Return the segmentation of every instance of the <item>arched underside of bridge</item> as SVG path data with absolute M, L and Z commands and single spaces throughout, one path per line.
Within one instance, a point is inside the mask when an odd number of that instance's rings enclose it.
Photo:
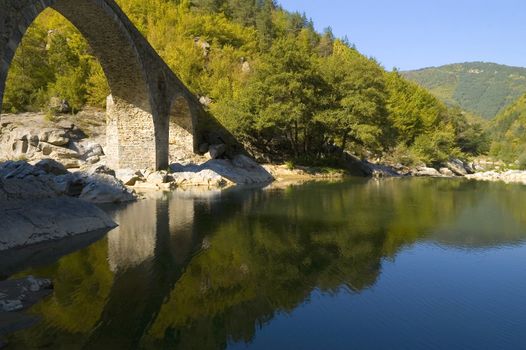
M 107 121 L 107 143 L 106 150 L 109 165 L 118 168 L 164 168 L 168 166 L 169 150 L 170 137 L 185 136 L 187 144 L 189 135 L 193 138 L 190 147 L 197 151 L 199 143 L 209 141 L 203 138 L 203 127 L 196 124 L 204 118 L 204 113 L 197 100 L 178 79 L 134 26 L 113 0 L 0 0 L 0 111 L 8 71 L 16 50 L 29 26 L 43 10 L 49 7 L 53 8 L 74 24 L 85 37 L 102 66 L 108 81 L 112 95 L 108 98 Z

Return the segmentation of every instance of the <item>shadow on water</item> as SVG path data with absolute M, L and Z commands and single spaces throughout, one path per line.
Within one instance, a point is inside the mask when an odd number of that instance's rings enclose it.
M 222 192 L 177 192 L 112 210 L 112 214 L 120 226 L 90 246 L 70 254 L 44 267 L 32 268 L 22 273 L 54 278 L 55 294 L 32 308 L 31 312 L 42 317 L 43 321 L 35 327 L 12 335 L 9 339 L 12 348 L 135 348 L 218 349 L 239 342 L 250 343 L 259 328 L 268 323 L 279 313 L 290 313 L 308 299 L 314 289 L 332 295 L 344 289 L 358 294 L 377 283 L 385 259 L 394 259 L 402 248 L 420 241 L 429 241 L 467 249 L 519 244 L 526 238 L 526 206 L 521 199 L 526 193 L 525 188 L 454 180 L 402 179 L 371 181 L 357 180 L 339 183 L 318 183 L 276 190 L 247 189 Z

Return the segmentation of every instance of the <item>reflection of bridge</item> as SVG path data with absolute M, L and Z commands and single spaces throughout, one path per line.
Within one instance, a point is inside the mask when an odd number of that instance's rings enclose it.
M 7 76 L 10 64 L 26 30 L 40 13 L 48 7 L 52 7 L 73 23 L 88 41 L 93 51 L 100 61 L 108 80 L 112 95 L 108 100 L 107 137 L 107 153 L 110 165 L 116 168 L 164 168 L 168 165 L 169 151 L 169 140 L 175 138 L 193 140 L 193 145 L 186 145 L 196 152 L 202 142 L 212 143 L 223 142 L 234 145 L 227 133 L 204 111 L 196 99 L 163 61 L 113 0 L 0 0 L 0 111 Z
M 251 191 L 235 191 L 223 192 L 205 192 L 187 196 L 180 192 L 174 192 L 168 200 L 149 200 L 133 203 L 115 214 L 115 220 L 122 224 L 108 235 L 108 258 L 109 264 L 115 275 L 112 287 L 104 309 L 94 330 L 85 341 L 85 348 L 103 348 L 110 345 L 114 348 L 130 349 L 142 344 L 179 279 L 195 253 L 199 252 L 206 243 L 205 235 L 210 232 L 214 232 L 215 226 L 220 224 L 233 213 L 241 209 L 245 200 L 253 196 Z M 224 196 L 235 196 L 242 199 L 231 206 L 226 206 L 215 197 L 220 193 Z

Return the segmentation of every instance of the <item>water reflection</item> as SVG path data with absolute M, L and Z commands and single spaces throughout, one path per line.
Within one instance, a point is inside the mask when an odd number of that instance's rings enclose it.
M 177 192 L 116 209 L 113 214 L 120 226 L 103 239 L 84 249 L 64 257 L 52 265 L 23 272 L 51 278 L 55 281 L 55 295 L 31 309 L 44 320 L 36 327 L 13 335 L 10 339 L 13 348 L 135 348 L 218 349 L 237 342 L 251 343 L 258 329 L 270 323 L 278 313 L 289 313 L 306 301 L 314 290 L 333 295 L 343 289 L 358 294 L 377 283 L 385 259 L 393 260 L 401 249 L 423 240 L 467 249 L 519 244 L 526 238 L 526 203 L 520 199 L 526 194 L 525 187 L 449 180 L 417 179 L 394 179 L 382 181 L 355 180 L 342 183 L 310 184 L 278 190 L 235 190 L 224 192 Z

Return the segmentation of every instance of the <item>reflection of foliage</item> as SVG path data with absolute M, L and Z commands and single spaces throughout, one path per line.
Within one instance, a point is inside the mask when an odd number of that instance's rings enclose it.
M 109 338 L 121 336 L 135 337 L 130 343 L 147 348 L 213 349 L 226 348 L 229 342 L 250 342 L 259 327 L 267 323 L 277 314 L 291 312 L 307 300 L 314 289 L 330 294 L 345 288 L 358 293 L 374 285 L 380 273 L 383 259 L 394 258 L 401 248 L 422 239 L 430 239 L 451 244 L 474 247 L 520 240 L 525 236 L 521 226 L 526 220 L 522 198 L 524 189 L 511 191 L 502 185 L 450 180 L 422 179 L 357 180 L 341 183 L 309 184 L 280 191 L 260 191 L 225 194 L 223 200 L 206 204 L 198 203 L 194 208 L 194 224 L 188 232 L 193 234 L 197 246 L 202 245 L 196 238 L 207 234 L 205 248 L 193 257 L 182 273 L 170 255 L 176 255 L 175 232 L 157 232 L 156 258 L 136 267 L 120 270 L 114 278 L 107 267 L 105 240 L 87 249 L 64 258 L 52 267 L 30 272 L 38 275 L 55 277 L 56 291 L 54 297 L 33 308 L 34 312 L 44 316 L 44 324 L 16 335 L 12 343 L 21 342 L 27 347 L 45 344 L 89 344 L 96 332 L 91 329 L 107 327 L 101 334 Z M 467 229 L 463 220 L 477 220 L 481 217 L 492 217 L 502 230 L 482 230 L 471 222 Z M 124 323 L 115 324 L 115 317 L 135 319 L 133 332 L 124 330 Z M 165 222 L 156 222 L 156 228 L 171 227 Z M 117 314 L 127 309 L 126 315 Z
M 56 264 L 47 268 L 42 268 L 24 272 L 24 275 L 30 273 L 37 276 L 53 276 L 54 290 L 53 296 L 32 307 L 31 312 L 42 316 L 43 320 L 41 324 L 34 328 L 18 333 L 19 337 L 32 346 L 39 347 L 50 342 L 66 344 L 71 341 L 78 342 L 89 334 L 96 324 L 104 307 L 113 282 L 113 276 L 108 266 L 107 259 L 107 240 L 101 240 L 88 248 L 63 258 Z
M 451 221 L 455 216 L 459 205 L 471 206 L 475 203 L 463 193 L 456 191 L 462 182 L 419 179 L 415 181 L 399 180 L 353 184 L 314 184 L 291 189 L 279 194 L 266 193 L 242 215 L 234 216 L 219 228 L 210 239 L 211 247 L 193 260 L 175 287 L 148 334 L 147 343 L 159 346 L 167 334 L 174 334 L 174 343 L 183 348 L 191 348 L 206 335 L 214 337 L 215 342 L 208 347 L 214 348 L 229 341 L 248 341 L 254 336 L 256 325 L 263 324 L 278 312 L 290 312 L 306 299 L 314 288 L 331 293 L 345 285 L 358 292 L 373 285 L 378 276 L 383 255 L 392 256 L 405 244 L 410 244 L 435 228 L 442 221 Z M 240 308 L 244 311 L 240 320 Z M 436 198 L 437 190 L 442 195 Z M 212 328 L 218 332 L 208 332 Z

